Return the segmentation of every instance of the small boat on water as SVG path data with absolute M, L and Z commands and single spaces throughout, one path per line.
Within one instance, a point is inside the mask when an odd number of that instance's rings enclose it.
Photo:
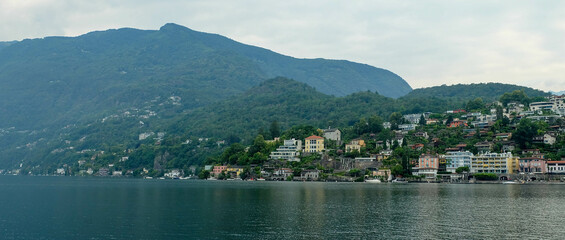
M 379 179 L 366 179 L 365 182 L 370 183 L 381 183 L 381 180 Z
M 515 181 L 506 181 L 502 182 L 502 184 L 519 184 L 519 182 Z
M 401 178 L 397 178 L 393 180 L 392 179 L 392 183 L 404 184 L 408 183 L 405 179 Z

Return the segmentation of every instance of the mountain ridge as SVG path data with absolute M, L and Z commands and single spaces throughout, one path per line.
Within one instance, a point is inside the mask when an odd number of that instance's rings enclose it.
M 168 97 L 172 95 L 179 96 L 184 110 L 205 105 L 241 93 L 267 79 L 284 75 L 310 85 L 327 94 L 343 95 L 362 90 L 378 91 L 399 96 L 412 90 L 410 86 L 399 76 L 387 70 L 345 61 L 313 59 L 297 59 L 279 54 L 270 50 L 241 43 L 217 34 L 199 32 L 176 24 L 166 24 L 158 30 L 144 30 L 125 28 L 91 32 L 75 37 L 49 37 L 12 42 L 0 49 L 0 97 L 8 100 L 0 103 L 0 128 L 16 126 L 31 129 L 43 128 L 54 124 L 65 125 L 100 114 L 105 111 L 132 106 L 150 100 L 157 96 Z M 400 86 L 396 92 L 386 82 Z M 387 91 L 375 89 L 384 87 Z

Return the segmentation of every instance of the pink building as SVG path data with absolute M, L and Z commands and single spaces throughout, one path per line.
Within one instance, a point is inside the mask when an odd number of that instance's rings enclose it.
M 227 170 L 227 166 L 214 166 L 213 171 L 212 169 L 212 174 L 213 176 L 217 176 L 222 172 Z
M 538 173 L 545 174 L 547 171 L 547 166 L 546 162 L 543 158 L 533 157 L 527 157 L 523 158 L 519 158 L 519 171 L 525 173 Z
M 439 157 L 438 155 L 426 154 L 422 154 L 419 158 L 418 163 L 417 172 L 413 172 L 417 175 L 423 175 L 427 177 L 425 178 L 434 178 L 437 176 L 437 172 L 439 168 Z

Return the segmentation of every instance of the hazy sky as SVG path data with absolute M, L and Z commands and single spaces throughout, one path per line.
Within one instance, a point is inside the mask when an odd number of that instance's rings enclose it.
M 259 0 L 255 1 L 213 0 L 192 1 L 182 0 L 164 0 L 158 1 L 138 0 L 0 0 L 0 41 L 18 40 L 48 36 L 76 36 L 92 31 L 112 28 L 131 27 L 143 29 L 156 29 L 168 22 L 173 22 L 199 31 L 217 33 L 241 42 L 270 49 L 276 52 L 300 58 L 314 58 L 345 59 L 391 70 L 401 76 L 414 88 L 463 83 L 498 82 L 528 86 L 548 91 L 565 90 L 565 1 L 555 0 L 532 1 L 510 0 L 501 1 L 413 0 L 383 1 L 291 0 L 281 1 Z

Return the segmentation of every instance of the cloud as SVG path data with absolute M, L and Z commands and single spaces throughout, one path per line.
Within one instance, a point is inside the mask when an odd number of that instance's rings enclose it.
M 423 1 L 342 1 L 338 0 L 288 1 L 243 0 L 195 1 L 106 0 L 96 1 L 46 0 L 28 1 L 9 0 L 0 2 L 0 40 L 16 40 L 56 35 L 76 36 L 90 31 L 124 27 L 155 29 L 168 22 L 174 22 L 196 30 L 221 34 L 241 42 L 267 48 L 283 54 L 301 58 L 317 58 L 346 59 L 388 69 L 402 76 L 414 87 L 422 87 L 446 84 L 488 82 L 501 82 L 528 86 L 548 90 L 564 89 L 565 63 L 565 15 L 561 14 L 565 6 L 565 2 L 559 1 L 458 1 L 427 0 Z

